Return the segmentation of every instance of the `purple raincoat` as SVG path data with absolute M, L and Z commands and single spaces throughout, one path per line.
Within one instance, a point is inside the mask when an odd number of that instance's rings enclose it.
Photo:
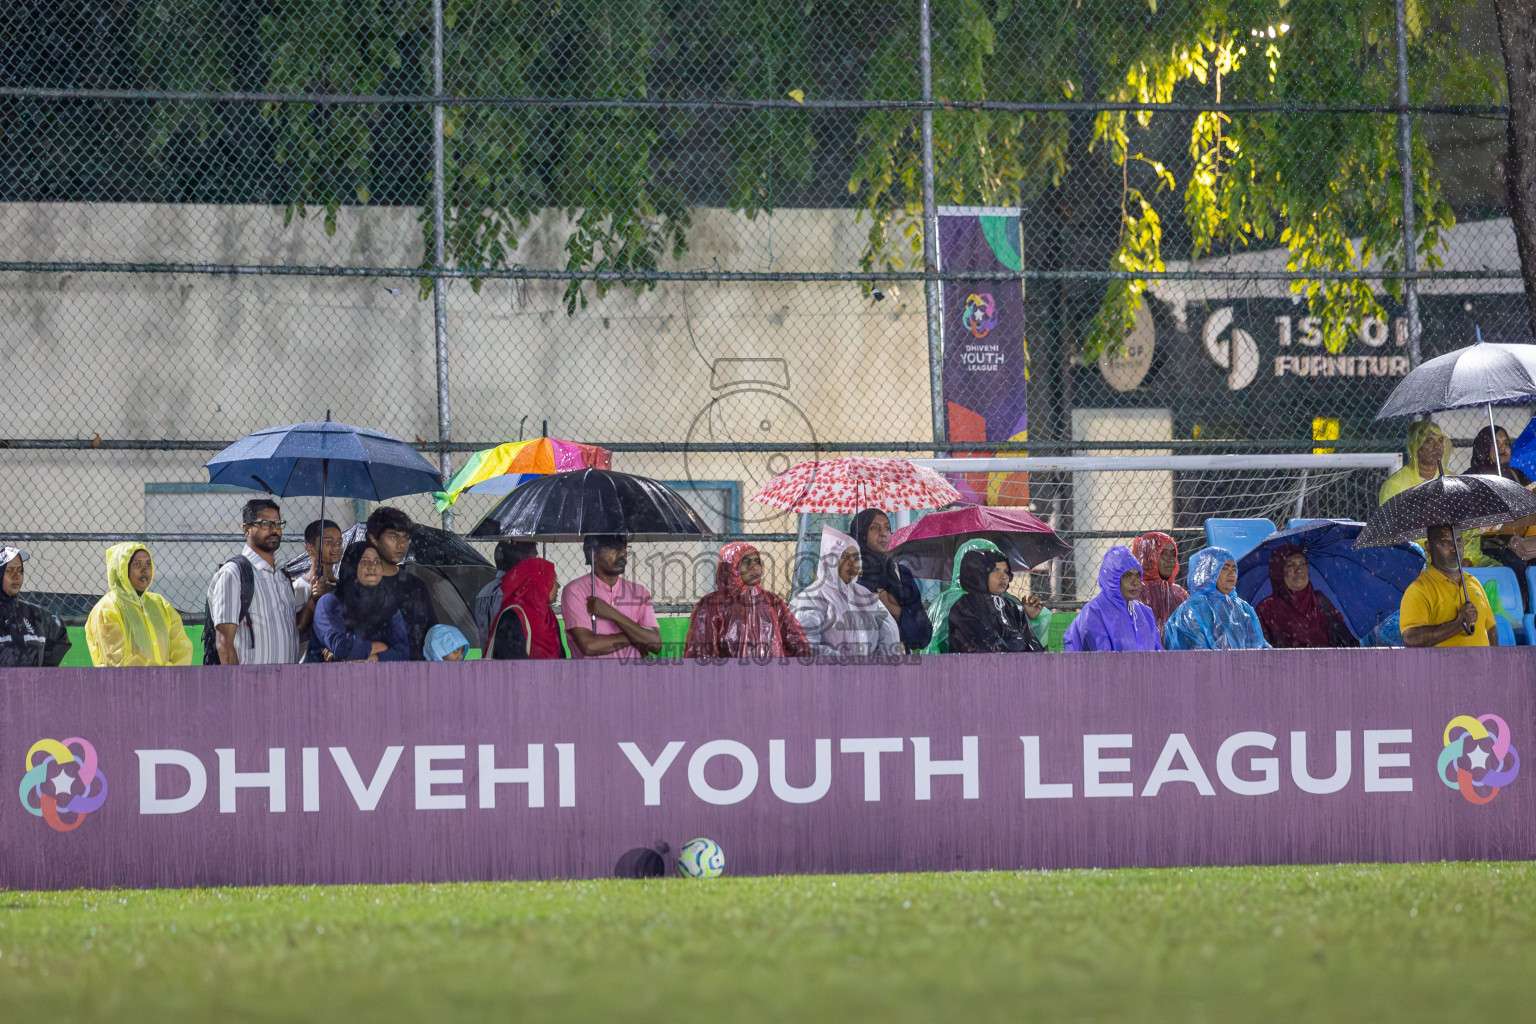
M 1151 608 L 1139 601 L 1127 603 L 1119 590 L 1123 573 L 1143 571 L 1141 563 L 1126 547 L 1117 545 L 1106 552 L 1098 576 L 1100 592 L 1084 606 L 1065 633 L 1063 641 L 1065 651 L 1142 651 L 1163 650 L 1164 646 Z

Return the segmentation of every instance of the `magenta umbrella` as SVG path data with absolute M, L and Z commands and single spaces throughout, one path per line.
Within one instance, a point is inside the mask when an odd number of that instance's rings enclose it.
M 1007 557 L 1014 571 L 1026 571 L 1049 560 L 1069 554 L 1072 550 L 1047 524 L 1022 508 L 965 505 L 956 508 L 930 513 L 910 525 L 897 530 L 892 536 L 890 554 L 919 578 L 950 580 L 957 549 L 968 540 L 983 539 L 993 542 Z

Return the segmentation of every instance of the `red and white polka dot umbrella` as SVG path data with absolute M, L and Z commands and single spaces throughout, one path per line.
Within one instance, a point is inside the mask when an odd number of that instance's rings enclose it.
M 822 512 L 855 513 L 868 507 L 887 511 L 942 508 L 962 500 L 959 492 L 934 470 L 917 466 L 907 460 L 863 457 L 844 457 L 799 463 L 771 480 L 751 499 L 789 512 L 803 513 Z

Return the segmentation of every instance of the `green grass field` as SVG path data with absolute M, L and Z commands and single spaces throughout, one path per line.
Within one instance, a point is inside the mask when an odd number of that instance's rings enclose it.
M 808 877 L 158 891 L 0 892 L 0 1019 L 11 1021 L 311 1020 L 315 1021 L 428 1020 L 843 1021 L 1039 1020 L 1248 1021 L 1526 1019 L 1536 992 L 1535 868 L 1518 863 Z

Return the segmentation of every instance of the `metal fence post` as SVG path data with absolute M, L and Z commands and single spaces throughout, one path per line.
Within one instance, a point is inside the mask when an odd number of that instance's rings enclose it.
M 933 440 L 947 440 L 947 420 L 943 386 L 942 304 L 940 284 L 936 277 L 939 267 L 934 171 L 933 114 L 931 107 L 924 107 L 921 116 L 923 232 L 924 271 L 927 276 L 924 285 L 929 356 L 929 368 Z M 919 49 L 921 99 L 926 102 L 932 101 L 930 0 L 920 0 L 920 26 Z
M 1394 0 L 1394 30 L 1397 59 L 1398 140 L 1401 182 L 1402 234 L 1404 249 L 1404 269 L 1410 272 L 1417 271 L 1416 228 L 1413 195 L 1413 164 L 1411 144 L 1412 116 L 1408 109 L 1410 101 L 1406 29 L 1406 0 Z M 1410 366 L 1417 367 L 1422 360 L 1417 281 L 1409 278 L 1405 283 L 1404 299 L 1406 314 Z
M 447 322 L 447 279 L 437 275 L 432 282 L 434 320 L 440 472 L 445 483 L 452 474 L 452 466 L 449 445 L 451 438 Z M 441 102 L 434 102 L 432 109 L 433 159 L 432 201 L 433 205 L 433 243 L 432 266 L 440 272 L 446 265 L 445 229 L 444 108 Z M 443 0 L 432 0 L 433 30 L 432 69 L 434 99 L 440 101 L 444 94 L 443 47 Z M 450 509 L 442 514 L 442 528 L 452 530 L 453 513 Z

